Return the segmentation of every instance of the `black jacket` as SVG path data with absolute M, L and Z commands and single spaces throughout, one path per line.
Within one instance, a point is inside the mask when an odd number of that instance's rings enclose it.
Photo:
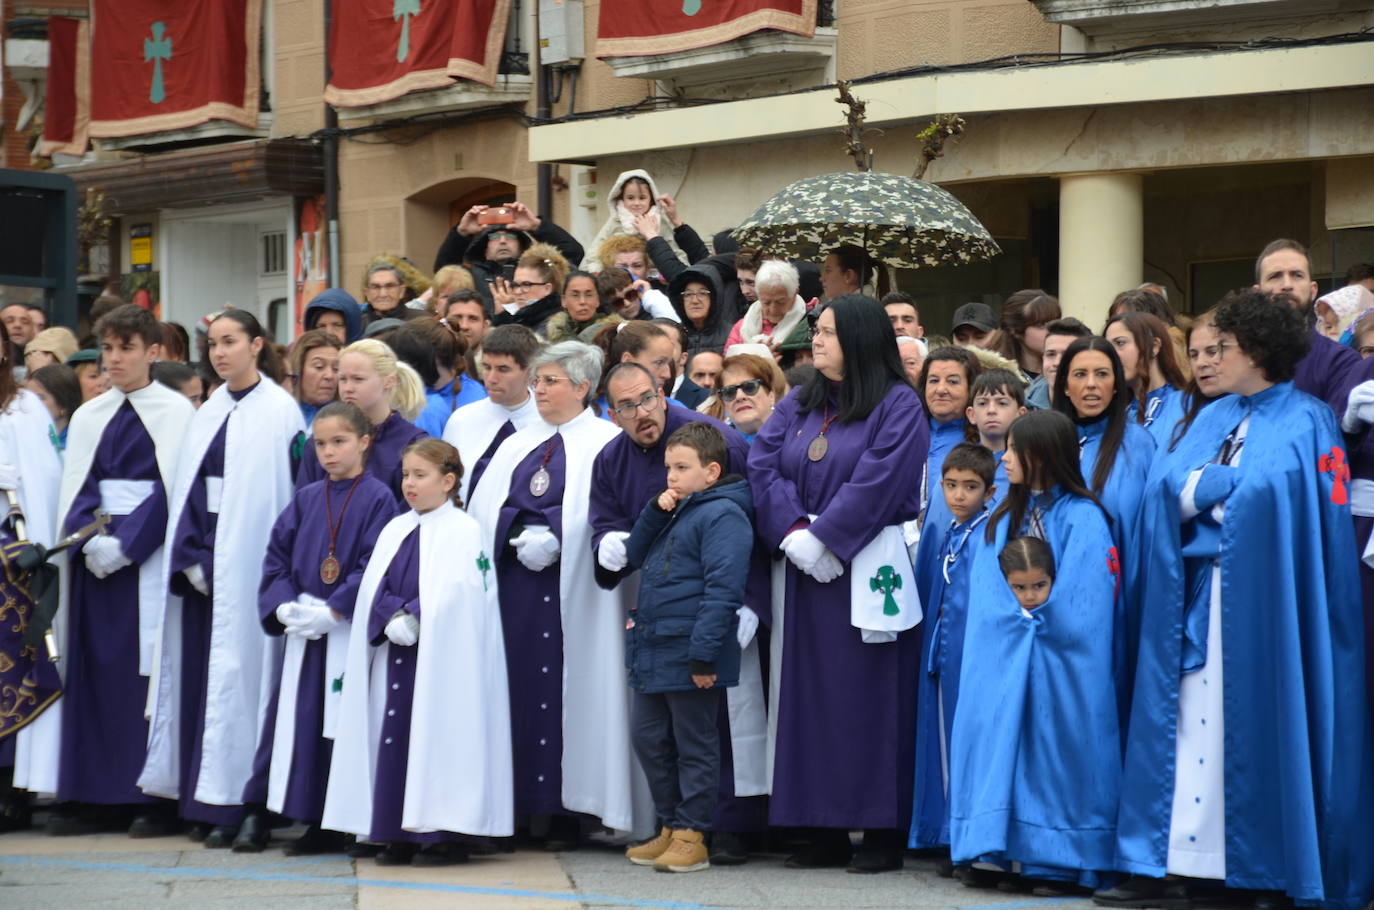
M 555 315 L 562 311 L 561 296 L 555 292 L 539 300 L 529 304 L 512 314 L 501 311 L 496 314 L 493 320 L 493 326 L 510 324 L 523 325 L 535 332 L 542 340 L 547 338 L 547 323 Z
M 434 267 L 435 272 L 446 265 L 463 265 L 472 272 L 478 292 L 483 295 L 490 310 L 492 303 L 490 285 L 494 278 L 501 274 L 504 263 L 484 259 L 488 235 L 495 230 L 509 230 L 499 225 L 491 225 L 473 237 L 458 234 L 456 226 L 448 232 L 436 256 Z M 517 232 L 521 251 L 528 249 L 535 241 L 551 244 L 572 264 L 580 263 L 584 256 L 583 247 L 567 232 L 549 220 L 541 218 L 540 226 L 532 232 Z
M 723 353 L 723 348 L 733 323 L 722 313 L 724 281 L 720 271 L 714 263 L 707 261 L 683 270 L 670 282 L 669 297 L 688 336 L 687 354 L 691 354 L 701 350 L 709 350 Z M 712 296 L 711 307 L 701 327 L 697 327 L 686 317 L 682 299 L 682 291 L 690 281 L 704 283 L 710 289 Z

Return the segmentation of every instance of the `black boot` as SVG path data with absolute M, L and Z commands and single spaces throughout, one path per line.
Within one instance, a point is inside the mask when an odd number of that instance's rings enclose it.
M 456 865 L 468 862 L 469 858 L 469 851 L 463 844 L 452 842 L 442 842 L 423 846 L 412 858 L 412 865 L 419 867 L 435 867 Z
M 222 849 L 231 847 L 238 833 L 238 827 L 231 825 L 215 825 L 209 831 L 204 841 L 204 847 L 212 849 Z
M 861 846 L 854 854 L 847 871 L 854 873 L 869 874 L 902 869 L 903 863 L 902 850 L 903 846 L 902 833 L 895 829 L 867 829 Z
M 1134 876 L 1113 888 L 1096 891 L 1093 895 L 1093 902 L 1099 906 L 1118 908 L 1154 908 L 1158 910 L 1191 910 L 1192 899 L 1187 883 L 1181 879 L 1171 878 L 1152 878 L 1141 876 Z
M 842 867 L 848 864 L 853 854 L 853 850 L 847 830 L 834 828 L 818 828 L 814 830 L 810 844 L 786 860 L 785 865 L 789 868 L 797 869 Z
M 270 829 L 265 808 L 255 807 L 248 809 L 230 848 L 236 853 L 260 853 L 264 851 L 270 839 Z
M 735 832 L 717 831 L 712 834 L 709 857 L 712 864 L 725 866 L 742 865 L 748 862 L 749 856 L 749 848 L 744 836 Z
M 301 837 L 285 846 L 283 853 L 289 856 L 306 856 L 345 852 L 349 845 L 347 836 L 341 833 L 322 830 L 318 824 L 311 824 Z
M 172 836 L 183 831 L 183 825 L 172 807 L 151 807 L 135 816 L 128 829 L 128 834 L 131 838 L 140 839 Z

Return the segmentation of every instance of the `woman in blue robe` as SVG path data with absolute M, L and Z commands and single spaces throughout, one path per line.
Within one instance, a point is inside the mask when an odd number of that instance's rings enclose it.
M 1105 907 L 1175 906 L 1188 901 L 1197 879 L 1261 892 L 1256 906 L 1310 905 L 1335 908 L 1362 908 L 1374 894 L 1374 784 L 1361 609 L 1343 442 L 1329 407 L 1297 390 L 1292 379 L 1309 342 L 1301 314 L 1260 292 L 1247 290 L 1223 302 L 1214 316 L 1218 339 L 1204 365 L 1225 397 L 1208 406 L 1151 474 L 1141 540 L 1145 547 L 1142 635 L 1125 766 L 1127 780 L 1119 813 L 1118 868 L 1137 877 L 1094 898 Z
M 773 825 L 813 828 L 811 844 L 787 861 L 793 869 L 850 864 L 855 871 L 874 872 L 900 868 L 912 801 L 916 683 L 920 658 L 920 633 L 913 628 L 884 643 L 867 643 L 851 621 L 850 561 L 887 529 L 917 517 L 920 493 L 912 469 L 925 462 L 929 437 L 924 411 L 902 368 L 891 323 L 877 300 L 848 294 L 830 303 L 817 319 L 813 347 L 818 373 L 780 402 L 750 449 L 749 478 L 756 504 L 758 533 L 769 547 L 781 549 L 787 558 L 784 600 L 773 609 L 785 613 L 779 692 L 772 706 L 777 718 L 770 819 Z M 864 846 L 853 854 L 847 831 L 864 828 Z
M 1115 818 L 1121 778 L 1119 714 L 1115 689 L 1105 683 L 1114 676 L 1116 607 L 1120 579 L 1105 511 L 1085 484 L 1075 459 L 1076 429 L 1063 414 L 1040 410 L 1023 415 L 1012 426 L 1005 455 L 1011 487 L 990 518 L 972 565 L 971 586 L 959 694 L 950 745 L 950 854 L 955 863 L 984 862 L 1009 870 L 1015 861 L 1040 895 L 1061 894 L 1062 882 L 1092 885 L 1114 864 Z M 1048 543 L 1060 571 L 1048 601 L 1030 613 L 1023 610 L 1003 576 L 998 557 L 1009 538 L 1035 536 Z
M 1156 316 L 1144 312 L 1124 311 L 1108 319 L 1103 336 L 1114 346 L 1122 363 L 1125 380 L 1132 392 L 1128 418 L 1147 430 L 1159 448 L 1167 446 L 1173 428 L 1182 416 L 1183 388 L 1188 382 L 1178 363 L 1173 342 L 1166 324 Z

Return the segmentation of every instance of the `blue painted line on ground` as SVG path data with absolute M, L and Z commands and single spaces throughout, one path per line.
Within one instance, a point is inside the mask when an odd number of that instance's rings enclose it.
M 1052 898 L 1047 897 L 1005 902 L 998 902 L 967 906 L 949 908 L 949 910 L 1037 910 L 1048 907 L 1067 904 L 1089 904 L 1088 898 L 1072 898 L 1068 897 Z
M 676 910 L 718 910 L 709 906 L 691 902 L 649 900 L 602 895 L 506 888 L 359 878 L 352 875 L 331 877 L 286 873 L 250 872 L 230 869 L 171 867 L 132 863 L 83 861 L 24 856 L 0 856 L 0 864 L 137 874 L 176 877 L 324 885 L 343 887 L 366 887 L 513 898 L 532 898 L 568 902 L 644 908 L 672 908 Z

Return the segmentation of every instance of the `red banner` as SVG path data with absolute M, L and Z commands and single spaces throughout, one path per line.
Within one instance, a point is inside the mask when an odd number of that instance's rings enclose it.
M 601 0 L 595 53 L 597 57 L 650 55 L 683 51 L 723 43 L 759 30 L 773 29 L 812 37 L 816 24 L 817 0 Z
M 91 105 L 90 134 L 95 137 L 116 137 L 187 128 L 212 120 L 224 120 L 253 128 L 258 124 L 262 0 L 92 0 Z
M 84 155 L 88 144 L 89 112 L 89 29 L 86 21 L 63 17 L 50 17 L 48 25 L 49 59 L 44 111 L 43 134 L 37 148 L 38 154 L 48 156 L 55 154 Z
M 461 78 L 493 86 L 499 69 L 511 0 L 335 0 L 330 55 L 332 77 L 324 95 L 326 102 L 343 108 L 383 103 L 413 91 L 446 87 Z

